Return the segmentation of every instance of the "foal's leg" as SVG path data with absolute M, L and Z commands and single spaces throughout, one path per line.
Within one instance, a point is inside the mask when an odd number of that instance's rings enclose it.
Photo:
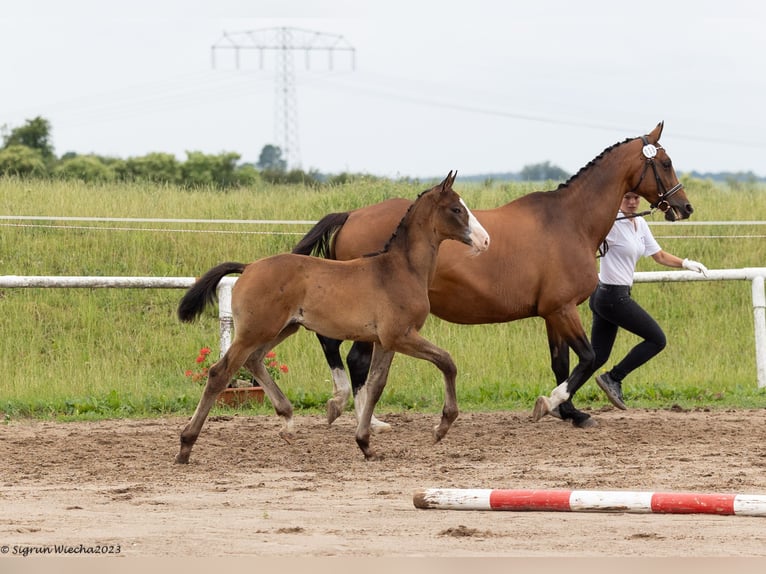
M 366 342 L 354 342 L 347 357 L 354 399 L 354 404 L 357 421 L 359 421 L 361 414 L 367 399 L 367 392 L 366 381 L 370 370 L 373 351 L 373 344 Z M 370 421 L 372 433 L 386 432 L 392 430 L 389 424 L 379 420 L 373 414 Z
M 284 428 L 279 432 L 279 436 L 289 444 L 293 442 L 294 438 L 293 407 L 291 403 L 270 376 L 264 364 L 263 359 L 270 348 L 265 347 L 251 354 L 245 364 L 245 366 L 256 378 L 275 409 L 275 411 L 284 421 Z
M 192 448 L 200 433 L 207 416 L 217 397 L 228 385 L 233 375 L 244 362 L 250 351 L 235 340 L 224 356 L 209 369 L 208 378 L 197 407 L 190 421 L 183 430 L 180 437 L 180 449 L 175 459 L 176 463 L 187 464 L 189 459 Z
M 414 357 L 430 361 L 443 373 L 445 388 L 445 400 L 440 423 L 434 429 L 434 438 L 436 442 L 440 441 L 446 434 L 458 415 L 455 380 L 456 382 L 457 369 L 449 353 L 424 338 L 412 329 L 407 335 L 398 339 L 392 347 L 398 352 Z
M 358 419 L 356 434 L 356 442 L 364 454 L 366 460 L 375 460 L 382 458 L 370 449 L 369 442 L 373 412 L 386 384 L 391 364 L 395 353 L 384 349 L 380 344 L 375 344 L 373 348 L 371 364 L 367 381 L 365 385 L 367 396 Z

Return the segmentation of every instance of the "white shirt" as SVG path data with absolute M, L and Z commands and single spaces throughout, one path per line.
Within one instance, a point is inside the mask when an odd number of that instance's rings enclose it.
M 606 255 L 600 258 L 600 267 L 599 278 L 601 282 L 607 284 L 632 286 L 635 267 L 640 257 L 653 255 L 660 251 L 661 247 L 653 236 L 646 221 L 641 216 L 628 219 L 618 219 L 613 225 L 606 238 L 608 249 Z M 618 217 L 624 216 L 623 212 L 619 212 Z

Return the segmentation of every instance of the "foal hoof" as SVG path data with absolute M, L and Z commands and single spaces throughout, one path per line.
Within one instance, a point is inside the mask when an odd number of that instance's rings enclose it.
M 327 418 L 328 425 L 333 423 L 342 413 L 342 408 L 334 400 L 330 399 L 326 404 Z
M 392 429 L 391 425 L 380 420 L 373 416 L 370 422 L 370 428 L 371 432 L 377 434 L 381 433 L 390 432 Z
M 533 422 L 537 422 L 547 415 L 551 413 L 549 398 L 544 396 L 539 396 L 535 403 L 532 415 Z
M 286 442 L 291 445 L 292 445 L 295 439 L 295 435 L 292 432 L 283 430 L 279 432 L 279 436 Z

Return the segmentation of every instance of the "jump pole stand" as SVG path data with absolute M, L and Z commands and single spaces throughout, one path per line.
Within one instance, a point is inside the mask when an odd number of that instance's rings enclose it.
M 527 490 L 431 488 L 416 491 L 413 496 L 414 506 L 419 509 L 533 511 L 651 513 L 666 514 L 709 514 L 766 517 L 766 495 L 674 492 L 563 490 Z

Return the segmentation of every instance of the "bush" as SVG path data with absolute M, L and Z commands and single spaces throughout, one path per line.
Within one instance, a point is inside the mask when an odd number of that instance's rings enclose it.
M 99 158 L 92 156 L 77 156 L 72 158 L 64 160 L 54 169 L 54 175 L 63 179 L 70 180 L 80 180 L 84 182 L 106 182 L 113 181 L 116 177 L 114 170 L 102 162 Z
M 35 149 L 22 145 L 10 145 L 5 148 L 0 150 L 0 174 L 4 175 L 27 176 L 43 176 L 47 174 L 47 168 L 40 150 Z

